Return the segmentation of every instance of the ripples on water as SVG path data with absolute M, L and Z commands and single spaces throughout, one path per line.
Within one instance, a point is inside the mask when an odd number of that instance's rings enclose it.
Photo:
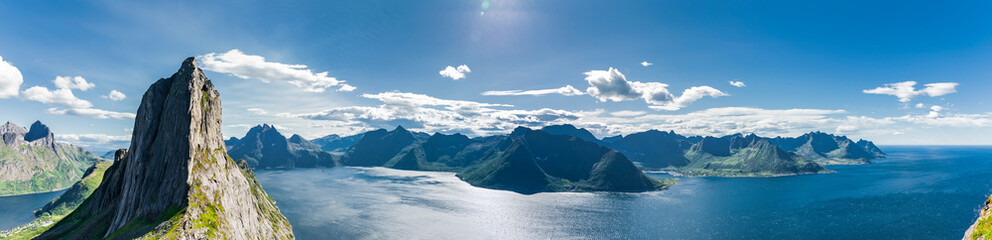
M 891 156 L 872 165 L 854 166 L 829 166 L 838 173 L 771 178 L 684 178 L 670 190 L 646 193 L 544 193 L 529 195 L 473 187 L 457 179 L 453 173 L 406 171 L 378 168 L 307 169 L 283 171 L 260 171 L 258 175 L 265 188 L 276 200 L 300 239 L 351 239 L 360 238 L 383 239 L 540 239 L 581 238 L 604 239 L 628 238 L 639 239 L 865 239 L 951 239 L 960 238 L 977 215 L 977 211 L 992 186 L 992 147 L 886 147 Z M 671 177 L 663 174 L 650 174 L 656 177 Z
M 260 171 L 256 173 L 264 187 L 291 222 L 298 239 L 618 239 L 960 239 L 965 229 L 973 222 L 982 203 L 992 187 L 992 151 L 991 147 L 882 147 L 891 155 L 875 164 L 859 166 L 829 166 L 838 173 L 770 178 L 684 178 L 669 190 L 645 193 L 544 193 L 529 195 L 473 187 L 457 179 L 453 173 L 407 171 L 378 168 L 349 168 Z M 15 226 L 30 221 L 31 212 L 59 194 L 0 198 L 0 226 Z M 650 174 L 656 177 L 669 177 L 663 174 Z

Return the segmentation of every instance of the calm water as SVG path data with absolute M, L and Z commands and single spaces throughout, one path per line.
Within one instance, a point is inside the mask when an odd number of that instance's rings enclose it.
M 830 166 L 838 173 L 774 178 L 681 178 L 679 184 L 666 191 L 634 194 L 586 193 L 547 193 L 528 195 L 472 187 L 460 181 L 451 173 L 404 171 L 378 168 L 366 169 L 353 168 L 315 169 L 258 172 L 259 179 L 292 224 L 299 239 L 348 239 L 363 238 L 386 239 L 546 239 L 550 238 L 635 239 L 961 239 L 964 231 L 973 221 L 981 204 L 992 187 L 992 147 L 891 147 L 883 147 L 891 156 L 872 165 L 856 166 Z
M 42 207 L 49 202 L 62 194 L 64 190 L 60 191 L 16 196 L 0 197 L 0 230 L 4 230 L 16 227 L 34 220 L 34 211 Z

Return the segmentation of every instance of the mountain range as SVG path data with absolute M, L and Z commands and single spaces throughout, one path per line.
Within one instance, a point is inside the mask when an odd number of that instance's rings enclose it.
M 273 168 L 286 168 L 303 167 L 307 168 L 320 167 L 333 167 L 338 165 L 337 159 L 331 154 L 320 149 L 321 147 L 295 134 L 287 140 L 273 125 L 263 124 L 251 128 L 242 139 L 232 138 L 224 142 L 228 153 L 235 160 L 245 160 L 249 167 L 266 169 Z
M 638 169 L 667 171 L 679 175 L 741 177 L 763 177 L 833 172 L 823 166 L 835 164 L 868 164 L 873 159 L 884 158 L 885 154 L 870 141 L 862 140 L 855 142 L 845 137 L 818 132 L 814 132 L 793 138 L 766 138 L 751 134 L 747 135 L 737 134 L 720 137 L 683 136 L 674 132 L 653 130 L 599 139 L 587 130 L 565 124 L 547 126 L 537 130 L 518 128 L 512 134 L 470 138 L 461 134 L 446 134 L 436 133 L 432 135 L 410 131 L 400 126 L 391 131 L 379 129 L 347 137 L 328 135 L 306 145 L 319 145 L 320 150 L 339 152 L 339 163 L 346 166 L 381 167 L 409 170 L 442 171 L 458 172 L 458 176 L 473 185 L 526 192 L 549 191 L 621 191 L 621 188 L 583 185 L 588 179 L 564 176 L 544 160 L 551 156 L 565 156 L 577 167 L 571 171 L 590 173 L 590 167 L 578 162 L 592 162 L 583 158 L 611 156 L 616 158 L 605 162 L 632 162 Z M 533 177 L 535 185 L 524 187 L 498 181 L 498 176 L 507 176 L 506 171 L 543 172 L 545 177 Z M 286 155 L 286 141 L 280 140 L 265 144 L 254 144 L 254 152 L 276 155 L 264 148 L 269 147 L 279 148 L 280 156 Z M 539 135 L 568 136 L 577 141 L 562 143 L 560 139 L 526 137 Z M 241 139 L 234 147 L 229 147 L 232 156 L 243 156 L 239 146 Z M 527 161 L 513 160 L 529 155 L 539 160 L 533 166 Z M 618 154 L 595 151 L 600 148 L 615 150 Z M 639 188 L 632 187 L 628 189 L 652 189 L 650 183 Z M 593 151 L 583 155 L 569 155 L 581 151 Z M 529 178 L 510 177 L 505 179 L 525 180 Z M 279 139 L 281 135 L 276 134 L 270 139 Z M 258 132 L 256 126 L 248 135 Z M 498 166 L 510 167 L 502 170 Z M 641 173 L 630 173 L 637 177 Z M 294 137 L 303 142 L 302 137 Z
M 649 178 L 621 154 L 611 149 L 575 137 L 555 135 L 541 131 L 521 127 L 506 135 L 472 138 L 459 134 L 446 134 L 436 133 L 424 139 L 400 126 L 391 131 L 383 129 L 368 132 L 342 156 L 341 163 L 348 166 L 378 166 L 409 170 L 446 171 L 458 172 L 457 176 L 472 185 L 489 188 L 509 190 L 524 193 L 551 191 L 648 191 L 662 188 L 672 183 Z
M 82 148 L 71 144 L 56 141 L 54 133 L 45 125 L 38 120 L 27 129 L 8 122 L 0 127 L 0 133 L 3 141 L 0 145 L 0 196 L 26 194 L 51 191 L 68 188 L 75 182 L 80 179 L 88 168 L 101 159 Z
M 751 134 L 747 135 L 737 134 L 717 138 L 715 137 L 683 136 L 671 131 L 666 132 L 654 130 L 635 133 L 625 136 L 616 136 L 598 140 L 587 130 L 566 124 L 545 127 L 550 133 L 574 136 L 599 142 L 605 146 L 613 148 L 627 156 L 644 170 L 663 170 L 691 176 L 774 176 L 830 172 L 822 166 L 838 164 L 869 164 L 873 159 L 884 158 L 885 154 L 870 141 L 862 140 L 855 142 L 843 136 L 837 136 L 820 132 L 812 132 L 793 138 L 782 137 L 766 138 Z

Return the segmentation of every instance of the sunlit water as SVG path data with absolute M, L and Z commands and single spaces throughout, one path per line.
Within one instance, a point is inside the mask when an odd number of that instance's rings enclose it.
M 453 173 L 406 171 L 378 168 L 303 169 L 279 171 L 260 171 L 256 173 L 264 187 L 291 222 L 298 239 L 559 239 L 564 238 L 623 239 L 960 239 L 965 229 L 973 222 L 982 203 L 992 188 L 992 147 L 891 147 L 883 147 L 891 156 L 872 165 L 854 166 L 830 166 L 838 173 L 772 178 L 681 178 L 679 184 L 666 191 L 634 194 L 602 193 L 545 193 L 529 195 L 473 187 L 457 179 Z M 29 222 L 33 217 L 32 212 L 60 194 L 56 192 L 12 197 L 0 197 L 0 230 Z M 668 177 L 662 174 L 651 174 L 656 177 Z
M 965 229 L 973 222 L 982 203 L 992 187 L 992 147 L 884 147 L 890 157 L 871 165 L 855 166 L 830 166 L 838 173 L 771 178 L 681 178 L 679 184 L 666 191 L 634 194 L 600 193 L 545 193 L 529 195 L 473 187 L 457 179 L 453 173 L 406 171 L 377 168 L 306 169 L 282 171 L 258 171 L 258 176 L 264 187 L 291 222 L 298 239 L 541 239 L 580 238 L 603 239 L 887 239 L 960 239 Z M 656 177 L 666 177 L 662 174 L 651 174 Z
M 34 210 L 39 209 L 52 200 L 62 194 L 64 190 L 60 191 L 25 195 L 0 197 L 0 230 L 4 230 L 16 227 L 34 220 Z

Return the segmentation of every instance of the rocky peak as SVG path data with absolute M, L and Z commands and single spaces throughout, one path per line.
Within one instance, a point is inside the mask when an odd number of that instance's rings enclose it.
M 2 134 L 2 140 L 5 145 L 16 145 L 24 142 L 23 137 L 27 132 L 27 130 L 8 121 L 8 122 L 0 127 L 0 134 Z
M 280 239 L 293 238 L 289 224 L 255 180 L 250 170 L 241 169 L 226 153 L 221 132 L 221 105 L 219 93 L 198 67 L 194 58 L 190 57 L 185 60 L 178 72 L 151 85 L 144 95 L 137 111 L 130 148 L 126 151 L 117 151 L 115 164 L 105 174 L 104 180 L 88 201 L 39 238 L 103 238 L 174 237 L 178 239 Z
M 48 126 L 45 125 L 39 121 L 35 121 L 30 127 L 30 130 L 25 134 L 24 139 L 26 141 L 31 142 L 36 140 L 40 140 L 46 143 L 55 143 L 54 135 L 51 131 Z
M 302 144 L 309 141 L 297 134 L 294 134 L 287 140 L 291 143 Z

